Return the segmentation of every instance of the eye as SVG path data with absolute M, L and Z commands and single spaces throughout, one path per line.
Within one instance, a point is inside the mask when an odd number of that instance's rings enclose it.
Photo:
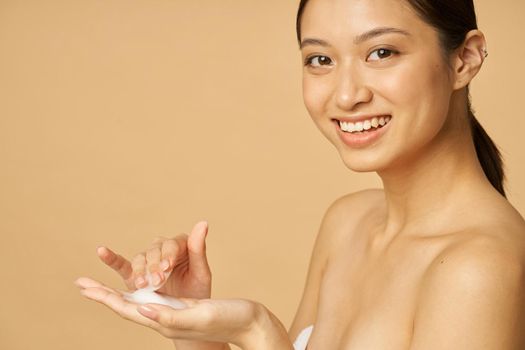
M 396 52 L 396 51 L 384 48 L 380 48 L 371 52 L 367 58 L 367 61 L 376 61 L 388 58 L 389 57 L 398 52 Z
M 317 55 L 318 56 L 314 56 L 308 57 L 305 61 L 305 66 L 318 67 L 331 63 L 331 59 L 329 57 L 325 56 L 321 56 Z M 312 63 L 316 62 L 315 63 L 315 64 Z

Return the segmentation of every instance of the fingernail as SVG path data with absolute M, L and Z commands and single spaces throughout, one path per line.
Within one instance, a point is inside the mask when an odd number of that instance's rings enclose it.
M 82 287 L 82 284 L 80 283 L 81 277 L 80 277 L 76 279 L 75 278 L 74 284 L 79 287 Z
M 152 282 L 155 286 L 160 284 L 162 279 L 160 275 L 158 273 L 154 273 L 156 274 L 153 274 L 152 278 Z
M 202 221 L 201 221 L 197 224 L 198 226 L 198 230 L 201 231 L 205 231 L 208 225 L 208 222 L 204 220 Z
M 142 305 L 137 308 L 137 309 L 141 314 L 149 318 L 153 319 L 157 318 L 158 314 L 158 312 L 159 311 L 155 310 L 149 306 L 143 305 Z
M 135 282 L 136 286 L 140 287 L 140 286 L 144 285 L 144 284 L 146 281 L 142 276 L 140 277 L 138 277 Z
M 167 259 L 163 259 L 160 264 L 161 265 L 159 265 L 162 270 L 165 271 L 169 269 L 170 265 L 169 261 Z

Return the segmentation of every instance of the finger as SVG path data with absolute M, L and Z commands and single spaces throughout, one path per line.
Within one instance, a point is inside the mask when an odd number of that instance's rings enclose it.
M 198 310 L 191 308 L 182 309 L 176 310 L 168 306 L 157 304 L 146 304 L 138 307 L 137 311 L 146 317 L 156 322 L 165 328 L 173 330 L 195 330 L 198 328 L 204 328 L 206 324 L 209 324 L 208 319 L 208 313 L 203 313 L 204 310 Z
M 188 237 L 186 234 L 181 234 L 172 239 L 167 240 L 163 242 L 161 250 L 162 257 L 161 270 L 168 271 L 175 266 L 177 260 L 181 258 L 185 253 L 186 246 Z M 165 261 L 169 262 L 167 268 L 165 262 Z
M 160 271 L 159 270 L 158 265 L 159 265 L 161 257 L 161 252 L 162 242 L 160 242 L 157 237 L 157 239 L 155 239 L 151 246 L 146 252 L 147 271 L 151 273 Z
M 108 248 L 103 246 L 97 248 L 97 254 L 102 261 L 107 265 L 117 272 L 124 280 L 128 280 L 131 276 L 133 271 L 130 262 L 122 256 L 117 254 Z
M 131 263 L 133 272 L 133 277 L 135 285 L 138 288 L 142 288 L 146 286 L 147 284 L 145 276 L 146 260 L 146 256 L 143 254 L 137 254 L 133 259 Z
M 147 265 L 146 269 L 151 275 L 151 281 L 154 286 L 159 285 L 164 279 L 164 274 L 160 272 L 160 267 L 159 267 L 162 254 L 161 249 L 162 244 L 160 243 L 154 243 L 150 249 L 146 253 L 146 261 Z
M 108 287 L 97 281 L 87 277 L 79 277 L 75 282 L 75 283 L 78 287 L 82 289 L 97 288 L 103 289 L 107 291 L 107 292 L 114 293 L 122 296 L 122 292 Z
M 188 251 L 190 263 L 190 272 L 202 278 L 209 278 L 211 274 L 209 266 L 206 255 L 206 249 L 205 240 L 207 236 L 208 230 L 208 223 L 205 221 L 201 221 L 196 224 L 192 230 L 190 235 L 188 239 Z
M 96 301 L 106 306 L 123 318 L 149 327 L 159 331 L 159 324 L 140 314 L 137 310 L 137 305 L 129 302 L 122 298 L 122 296 L 102 288 L 92 287 L 94 288 L 88 288 L 81 290 L 81 294 L 89 299 Z

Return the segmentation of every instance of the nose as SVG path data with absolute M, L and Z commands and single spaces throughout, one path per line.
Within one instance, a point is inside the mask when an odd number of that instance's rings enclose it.
M 355 110 L 360 105 L 372 101 L 373 94 L 369 87 L 366 84 L 358 69 L 348 67 L 340 69 L 337 73 L 335 90 L 334 91 L 334 97 L 337 107 L 342 110 Z

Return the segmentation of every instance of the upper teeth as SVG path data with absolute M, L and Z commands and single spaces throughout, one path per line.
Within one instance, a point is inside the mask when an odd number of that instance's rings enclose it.
M 390 121 L 391 117 L 390 116 L 382 117 L 374 117 L 370 119 L 364 121 L 356 122 L 357 123 L 339 121 L 340 126 L 343 131 L 352 132 L 356 132 L 365 130 L 369 130 L 371 128 L 377 128 L 385 125 Z

